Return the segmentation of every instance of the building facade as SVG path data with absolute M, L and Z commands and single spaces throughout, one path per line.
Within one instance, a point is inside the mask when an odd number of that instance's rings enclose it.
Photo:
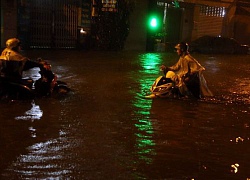
M 108 50 L 119 50 L 123 48 L 125 40 L 128 34 L 128 25 L 130 2 L 122 0 L 1 0 L 1 46 L 2 48 L 8 38 L 16 37 L 20 39 L 24 48 L 79 48 L 83 49 L 96 48 Z
M 149 11 L 157 9 L 158 15 L 161 20 L 162 24 L 161 29 L 152 35 L 150 33 L 147 49 L 151 51 L 155 49 L 153 43 L 157 43 L 159 50 L 163 49 L 165 48 L 161 46 L 171 46 L 176 43 L 182 41 L 190 42 L 198 38 L 206 35 L 211 36 L 216 36 L 227 37 L 236 39 L 239 43 L 244 44 L 250 44 L 250 1 L 246 0 L 158 0 L 153 4 L 157 6 L 155 7 L 151 4 Z
M 97 48 L 107 50 L 137 50 L 154 49 L 154 45 L 155 41 L 163 43 L 175 43 L 181 41 L 185 41 L 189 42 L 204 35 L 221 36 L 230 37 L 234 38 L 243 44 L 250 44 L 250 2 L 247 0 L 147 0 L 85 0 L 1 0 L 1 7 L 0 9 L 1 17 L 0 21 L 1 25 L 1 48 L 5 47 L 5 41 L 9 38 L 16 37 L 20 38 L 25 48 L 79 48 L 86 49 Z M 147 21 L 152 12 L 157 13 L 161 21 L 161 27 L 159 31 L 155 32 L 149 32 Z

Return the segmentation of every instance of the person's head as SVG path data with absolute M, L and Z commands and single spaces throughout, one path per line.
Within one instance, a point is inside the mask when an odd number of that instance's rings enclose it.
M 187 54 L 188 53 L 188 49 L 189 47 L 187 43 L 183 42 L 180 43 L 175 46 L 175 50 L 176 49 L 178 55 L 180 56 L 184 54 Z
M 15 38 L 10 38 L 12 39 L 8 39 L 6 42 L 6 48 L 19 52 L 20 51 L 21 43 L 19 39 Z

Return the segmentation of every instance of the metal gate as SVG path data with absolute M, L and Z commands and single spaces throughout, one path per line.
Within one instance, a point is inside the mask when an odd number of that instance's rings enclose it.
M 198 37 L 200 37 L 206 35 L 217 36 L 221 35 L 222 32 L 223 20 L 225 13 L 226 9 L 223 7 L 217 7 L 205 6 L 201 6 L 200 9 L 200 14 L 198 26 Z
M 77 0 L 34 0 L 30 5 L 30 48 L 76 48 L 77 38 L 78 16 L 78 10 L 79 4 Z

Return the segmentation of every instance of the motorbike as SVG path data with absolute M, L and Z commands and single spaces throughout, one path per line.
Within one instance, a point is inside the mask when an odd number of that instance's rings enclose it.
M 150 89 L 150 90 L 152 94 L 151 94 L 145 97 L 148 98 L 154 98 L 159 97 L 164 98 L 162 97 L 175 98 L 193 98 L 200 99 L 201 97 L 200 81 L 199 78 L 198 73 L 195 73 L 191 75 L 180 77 L 176 75 L 173 71 L 168 71 L 165 76 L 161 76 L 156 79 Z M 176 85 L 180 83 L 178 82 L 184 82 L 185 86 Z M 209 92 L 210 95 L 210 91 L 206 91 Z
M 154 82 L 150 88 L 150 90 L 152 94 L 146 96 L 146 98 L 156 98 L 158 97 L 162 98 L 167 97 L 174 98 L 179 97 L 181 96 L 178 88 L 175 84 L 175 83 L 172 79 L 173 76 L 175 76 L 175 73 L 172 71 L 168 71 L 166 74 L 166 76 L 159 76 Z
M 40 78 L 34 82 L 32 79 L 23 79 L 16 81 L 4 76 L 0 76 L 0 99 L 9 99 L 13 100 L 28 99 L 39 97 L 58 95 L 62 95 L 66 94 L 71 91 L 70 90 L 70 89 L 65 82 L 57 80 L 57 76 L 54 72 L 53 74 L 51 66 L 47 61 L 40 59 L 36 60 L 41 64 L 39 67 L 40 68 L 39 75 L 40 73 Z M 6 63 L 10 63 L 12 62 L 8 62 Z

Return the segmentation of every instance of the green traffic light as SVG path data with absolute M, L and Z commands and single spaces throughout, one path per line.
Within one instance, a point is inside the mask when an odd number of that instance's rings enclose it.
M 149 19 L 148 24 L 149 28 L 151 31 L 155 31 L 159 29 L 159 25 L 160 26 L 158 17 L 155 16 L 151 16 Z
M 150 22 L 150 26 L 153 27 L 157 27 L 157 22 L 156 18 L 152 18 Z

